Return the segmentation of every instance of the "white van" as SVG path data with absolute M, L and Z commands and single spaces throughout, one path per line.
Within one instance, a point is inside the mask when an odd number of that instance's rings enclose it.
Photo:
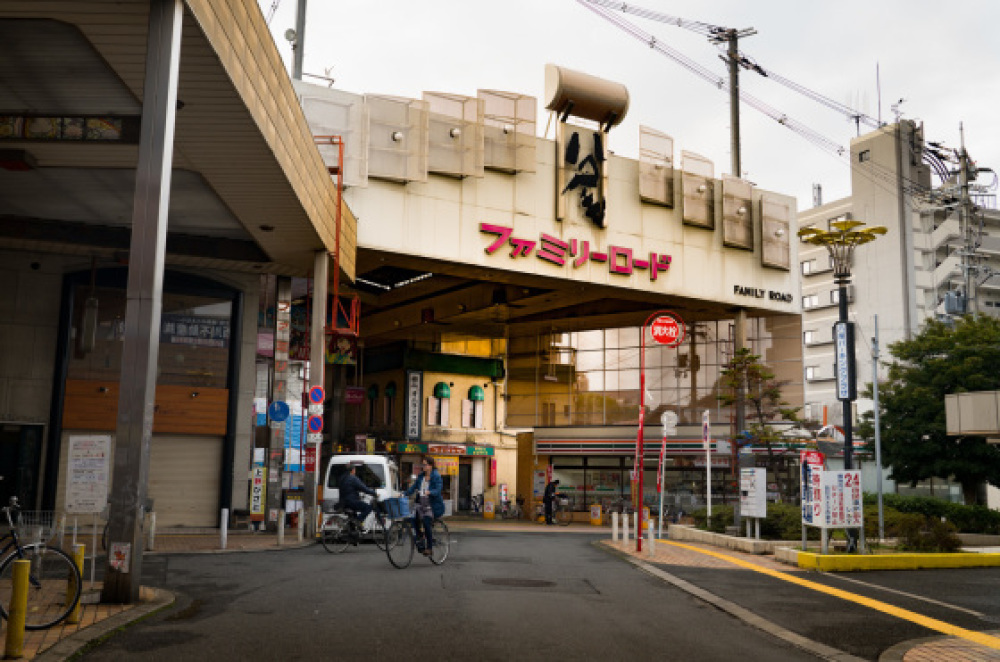
M 339 500 L 339 483 L 344 474 L 350 471 L 350 462 L 355 461 L 363 462 L 363 466 L 357 466 L 356 475 L 368 486 L 377 491 L 379 500 L 400 496 L 399 470 L 395 462 L 386 456 L 360 454 L 358 455 L 336 455 L 331 458 L 328 464 L 323 484 L 323 501 L 324 511 L 329 511 Z

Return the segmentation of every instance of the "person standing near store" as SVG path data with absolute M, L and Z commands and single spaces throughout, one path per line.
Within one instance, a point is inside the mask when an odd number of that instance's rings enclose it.
M 422 466 L 422 472 L 404 493 L 408 496 L 415 493 L 417 496 L 413 520 L 414 536 L 421 553 L 430 557 L 433 544 L 432 533 L 433 519 L 438 518 L 444 515 L 445 509 L 442 493 L 443 485 L 443 479 L 435 467 L 435 463 L 432 457 L 423 457 Z M 423 531 L 423 540 L 421 540 L 421 527 Z
M 550 481 L 546 487 L 543 496 L 543 500 L 545 516 L 545 521 L 547 525 L 552 525 L 556 523 L 553 520 L 553 506 L 555 498 L 564 497 L 562 493 L 557 492 L 560 481 L 557 479 Z

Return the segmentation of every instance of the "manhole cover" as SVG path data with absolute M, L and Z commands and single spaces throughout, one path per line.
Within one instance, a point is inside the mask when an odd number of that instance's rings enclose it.
M 555 586 L 555 582 L 543 580 L 510 578 L 487 578 L 482 580 L 484 584 L 507 587 L 522 588 L 545 588 Z

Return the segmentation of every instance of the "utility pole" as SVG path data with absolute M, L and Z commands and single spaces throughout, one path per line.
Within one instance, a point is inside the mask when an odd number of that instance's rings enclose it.
M 293 70 L 292 77 L 296 80 L 302 80 L 305 33 L 305 21 L 307 0 L 298 0 L 297 5 L 295 35 L 295 39 L 292 45 L 293 51 Z
M 976 267 L 974 263 L 976 251 L 975 231 L 972 220 L 972 203 L 969 191 L 970 171 L 969 165 L 970 161 L 965 147 L 964 136 L 964 126 L 960 123 L 959 175 L 960 193 L 960 204 L 959 208 L 960 220 L 965 245 L 962 256 L 962 263 L 966 306 L 964 312 L 968 313 L 977 311 L 976 294 L 973 287 L 974 279 L 971 274 Z
M 751 28 L 741 30 L 731 29 L 724 30 L 714 37 L 710 38 L 710 42 L 718 44 L 728 43 L 727 56 L 719 56 L 728 64 L 729 76 L 730 107 L 731 123 L 731 175 L 738 178 L 742 177 L 739 105 L 739 74 L 740 58 L 738 48 L 738 39 L 756 34 L 756 30 Z
M 881 448 L 878 369 L 879 357 L 878 315 L 874 315 L 873 360 L 872 381 L 873 389 L 874 426 L 877 479 L 878 513 L 879 521 L 879 542 L 885 539 L 884 526 L 883 495 L 883 475 L 881 455 Z

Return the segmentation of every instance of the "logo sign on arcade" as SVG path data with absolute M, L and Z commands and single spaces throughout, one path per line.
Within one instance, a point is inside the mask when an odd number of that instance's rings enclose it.
M 671 313 L 666 313 L 658 316 L 650 323 L 650 332 L 653 340 L 658 344 L 673 347 L 680 345 L 686 336 L 686 328 L 681 318 Z

